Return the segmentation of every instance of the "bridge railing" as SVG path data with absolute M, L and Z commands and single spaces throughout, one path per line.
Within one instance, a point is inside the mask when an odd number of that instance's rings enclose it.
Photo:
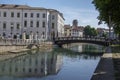
M 54 39 L 56 40 L 54 41 L 65 40 L 84 40 L 97 41 L 108 41 L 104 38 L 99 38 L 91 37 L 93 38 L 85 37 L 59 37 Z

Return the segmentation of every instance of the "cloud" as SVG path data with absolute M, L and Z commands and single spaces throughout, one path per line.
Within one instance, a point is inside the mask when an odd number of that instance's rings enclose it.
M 82 9 L 84 8 L 80 9 L 82 8 L 76 8 L 76 9 L 68 7 L 62 7 L 60 10 L 60 12 L 63 12 L 65 19 L 65 23 L 67 24 L 71 24 L 72 26 L 72 20 L 77 19 L 79 23 L 79 25 L 83 26 L 90 25 L 94 27 L 106 27 L 105 23 L 104 25 L 98 25 L 98 22 L 97 17 L 99 14 L 96 10 L 92 9 L 93 10 L 87 9 Z

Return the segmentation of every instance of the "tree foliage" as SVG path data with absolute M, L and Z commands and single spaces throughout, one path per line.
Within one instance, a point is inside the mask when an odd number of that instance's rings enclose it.
M 116 33 L 120 34 L 120 0 L 93 0 L 93 2 L 92 2 L 95 6 L 96 8 L 99 12 L 99 17 L 98 15 L 99 23 L 100 24 L 103 22 L 107 23 L 108 25 L 112 24 L 111 25 L 115 31 Z M 110 20 L 111 23 L 109 23 L 109 18 L 111 18 L 111 22 Z
M 97 32 L 95 28 L 91 28 L 90 24 L 89 26 L 88 24 L 84 29 L 84 34 L 87 38 L 89 35 L 89 37 L 93 36 L 97 36 Z

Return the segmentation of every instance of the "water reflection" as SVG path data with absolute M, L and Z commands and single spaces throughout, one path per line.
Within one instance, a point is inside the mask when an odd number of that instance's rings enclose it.
M 79 45 L 74 44 L 70 46 L 67 46 L 65 49 L 61 48 L 55 48 L 49 51 L 38 51 L 40 50 L 33 51 L 29 51 L 24 54 L 25 55 L 20 55 L 13 58 L 8 59 L 0 61 L 0 80 L 89 80 L 91 77 L 99 61 L 100 57 L 102 54 L 103 53 L 101 48 L 97 48 L 93 46 L 89 46 L 85 44 Z M 91 50 L 93 51 L 90 51 Z M 4 58 L 4 55 L 3 56 Z
M 22 77 L 40 77 L 48 75 L 55 74 L 58 72 L 62 65 L 62 56 L 48 52 L 49 53 L 45 52 L 40 52 L 38 51 L 34 53 L 35 52 L 30 52 L 29 50 L 29 54 L 23 56 L 19 56 L 14 58 L 3 61 L 0 62 L 0 76 L 7 76 Z
M 94 44 L 80 43 L 75 43 L 71 44 L 68 44 L 64 45 L 64 49 L 65 48 L 75 51 L 73 52 L 83 52 L 81 53 L 88 52 L 94 52 L 92 53 L 97 52 L 102 52 L 103 54 L 104 50 L 104 47 L 99 45 Z
M 68 57 L 73 58 L 78 58 L 82 60 L 84 59 L 88 60 L 92 60 L 90 59 L 94 60 L 99 58 L 103 53 L 104 52 L 78 52 L 71 49 L 55 48 L 54 51 L 56 52 L 60 52 L 58 53 Z

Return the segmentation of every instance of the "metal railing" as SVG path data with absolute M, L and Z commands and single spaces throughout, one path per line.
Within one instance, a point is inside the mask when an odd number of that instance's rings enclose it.
M 95 41 L 102 41 L 105 42 L 103 41 L 107 42 L 108 40 L 104 38 L 99 38 L 91 37 L 93 38 L 85 37 L 59 37 L 54 39 L 56 40 L 54 41 L 58 41 L 63 40 L 61 41 L 66 40 L 82 40 Z

